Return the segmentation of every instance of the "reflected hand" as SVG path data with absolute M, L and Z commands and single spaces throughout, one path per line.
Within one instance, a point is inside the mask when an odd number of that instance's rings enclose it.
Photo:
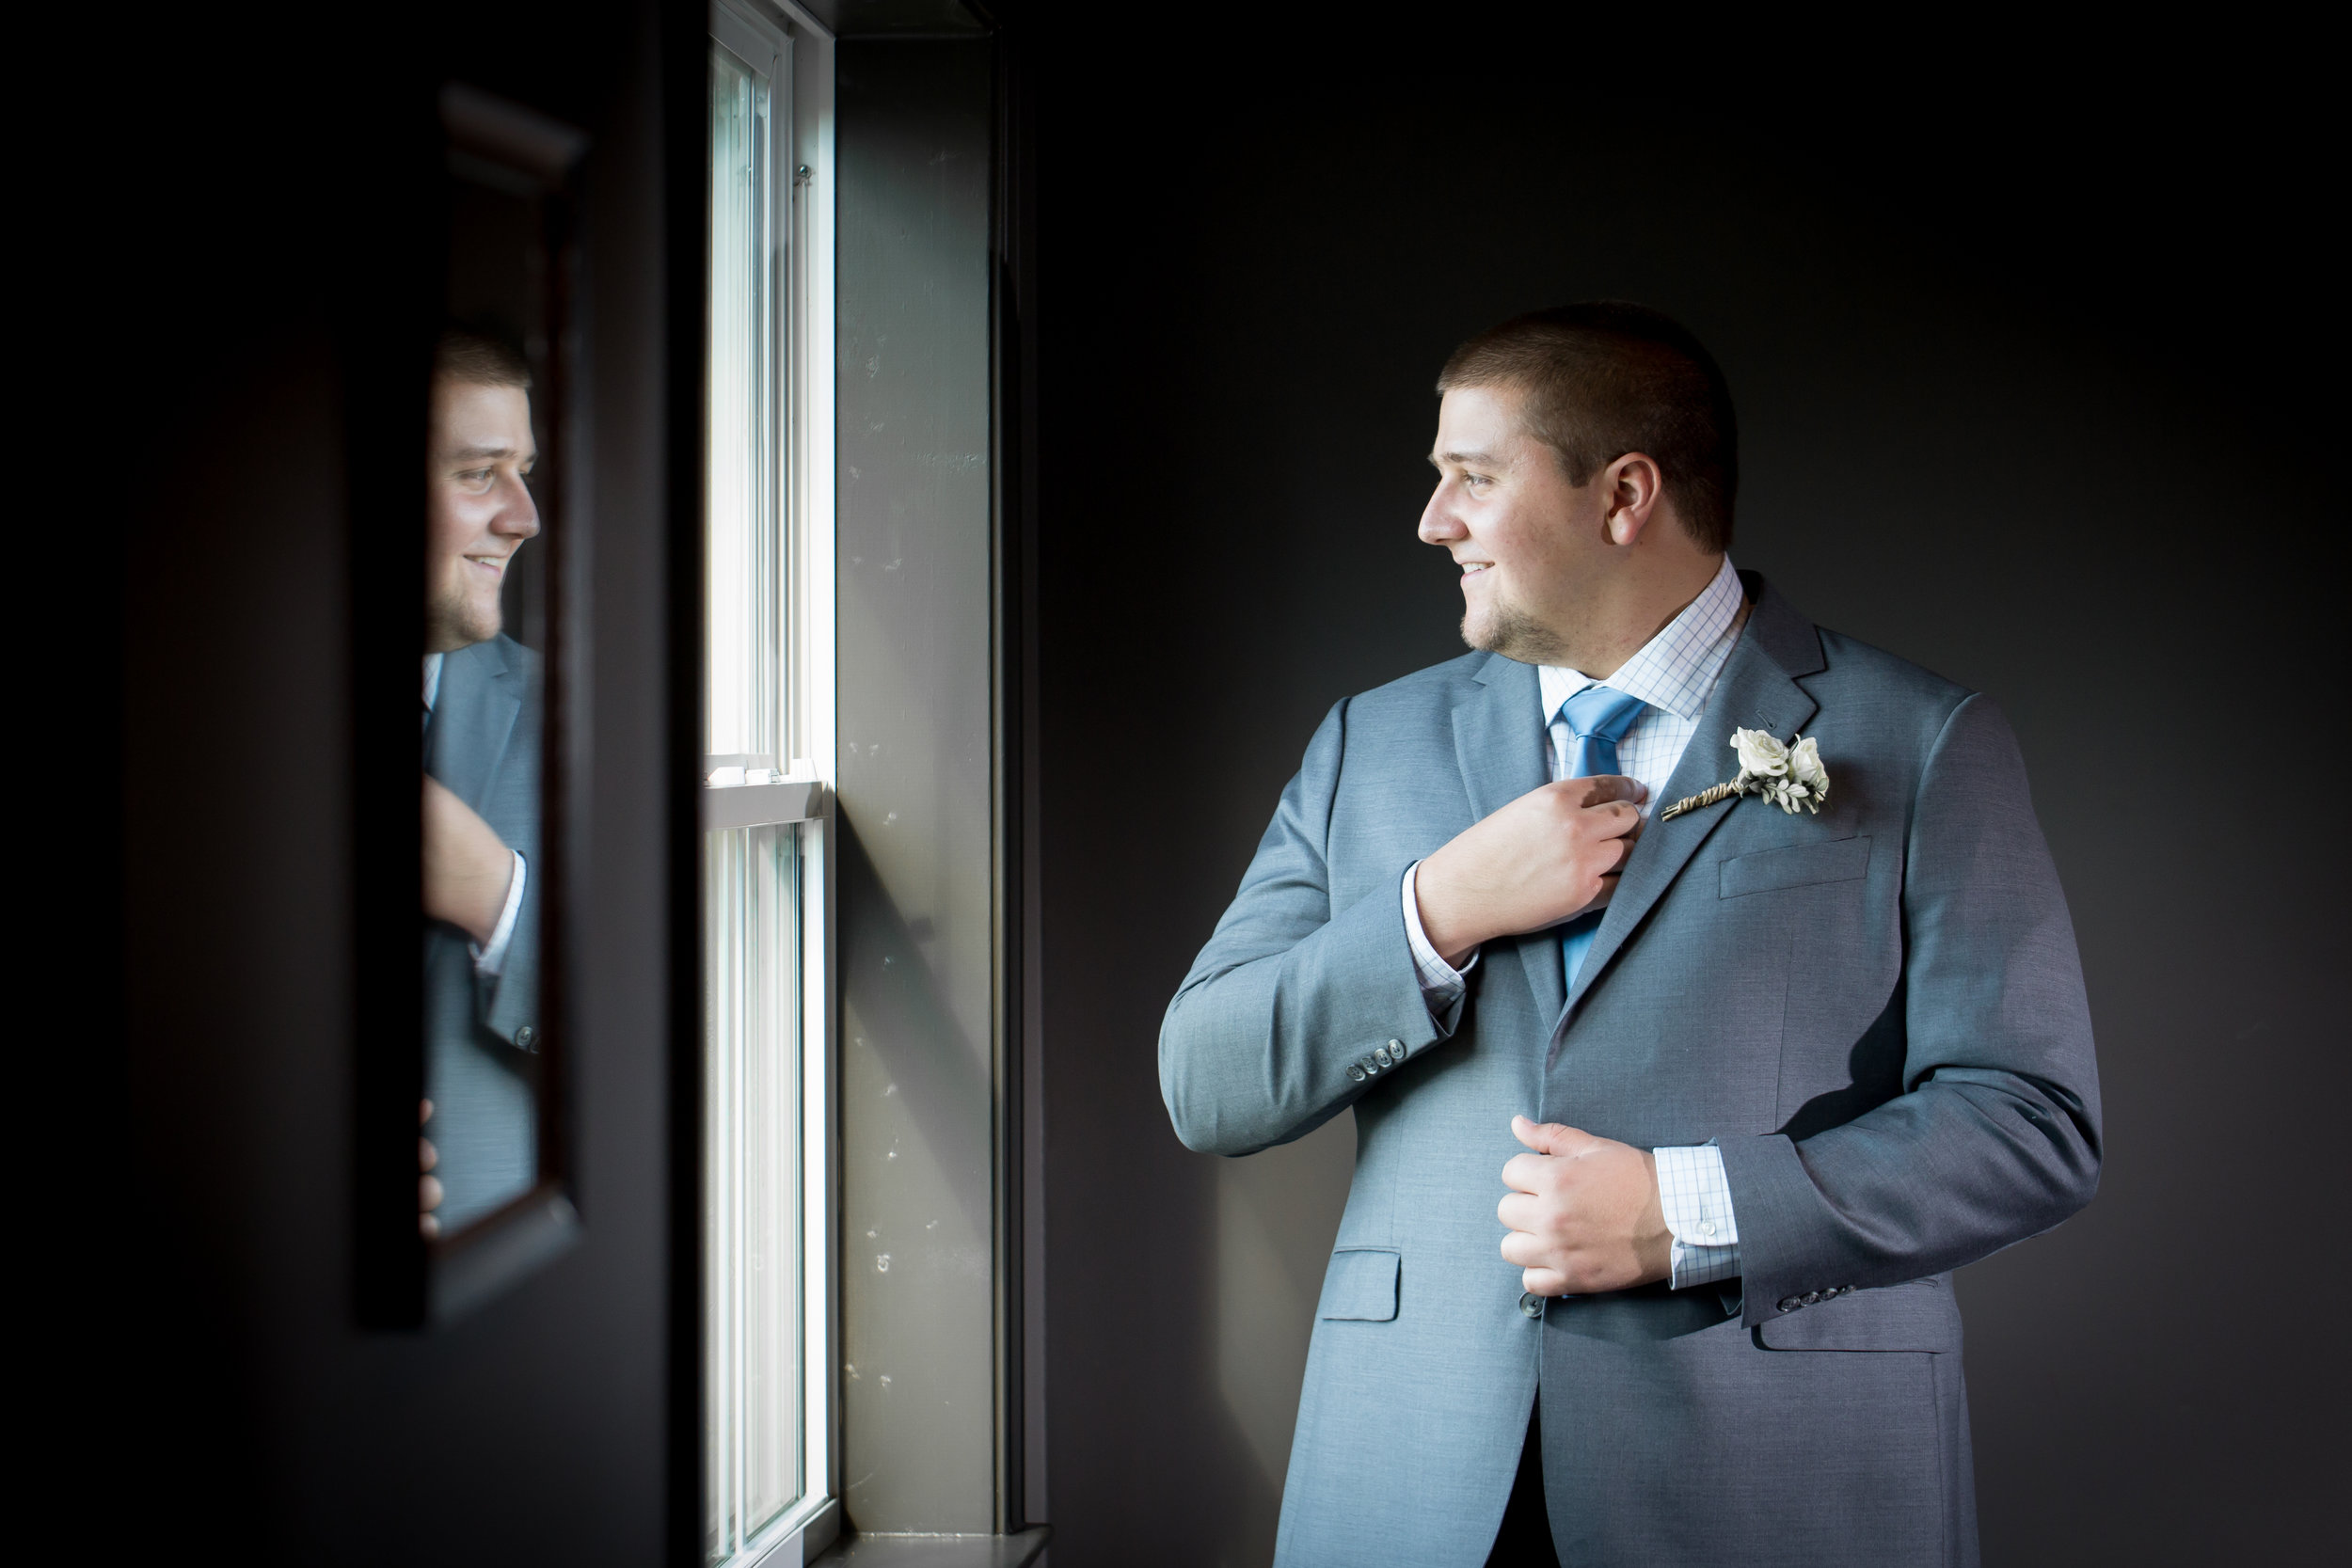
M 1590 1294 L 1622 1290 L 1670 1277 L 1673 1237 L 1663 1219 L 1653 1153 L 1558 1124 L 1537 1124 L 1515 1116 L 1511 1130 L 1532 1152 L 1516 1156 L 1503 1166 L 1502 1179 L 1513 1191 L 1499 1204 L 1498 1215 L 1510 1231 L 1502 1243 L 1502 1256 L 1523 1269 L 1523 1289 L 1536 1295 Z
M 1414 886 L 1423 930 L 1439 955 L 1457 967 L 1485 940 L 1545 928 L 1608 903 L 1644 824 L 1637 803 L 1646 798 L 1646 787 L 1629 776 L 1602 775 L 1561 781 L 1528 792 L 1465 831 L 1421 863 Z
M 423 910 L 427 917 L 457 926 L 480 943 L 487 943 L 502 910 L 514 867 L 513 854 L 485 821 L 437 779 L 423 777 Z
M 420 1232 L 428 1240 L 437 1236 L 440 1228 L 437 1216 L 432 1212 L 442 1202 L 443 1189 L 437 1179 L 429 1174 L 437 1164 L 437 1153 L 432 1143 L 421 1135 L 419 1142 L 420 1188 Z M 434 1110 L 433 1102 L 428 1099 L 421 1101 L 420 1127 L 429 1121 Z

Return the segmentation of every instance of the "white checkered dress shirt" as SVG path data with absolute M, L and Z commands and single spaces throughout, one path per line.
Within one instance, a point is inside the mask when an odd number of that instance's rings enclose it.
M 1728 557 L 1705 590 L 1666 626 L 1603 683 L 1566 668 L 1538 666 L 1542 708 L 1535 720 L 1549 728 L 1551 776 L 1555 782 L 1567 777 L 1572 740 L 1560 705 L 1582 690 L 1601 684 L 1649 704 L 1617 745 L 1620 770 L 1645 784 L 1649 796 L 1641 808 L 1645 817 L 1653 813 L 1692 735 L 1745 618 L 1743 592 Z M 1711 1145 L 1655 1149 L 1664 1219 L 1673 1235 L 1671 1288 L 1679 1289 L 1733 1277 L 1741 1274 L 1736 1222 L 1719 1149 Z M 1449 1008 L 1462 992 L 1465 973 L 1477 963 L 1476 953 L 1456 972 L 1431 946 L 1420 922 L 1415 887 L 1418 862 L 1405 873 L 1402 888 L 1404 916 L 1422 990 L 1434 1014 Z

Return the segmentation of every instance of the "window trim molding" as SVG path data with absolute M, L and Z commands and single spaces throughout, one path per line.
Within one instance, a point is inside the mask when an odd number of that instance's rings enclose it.
M 707 56 L 713 42 L 742 57 L 745 43 L 771 32 L 782 35 L 768 142 L 779 205 L 771 254 L 777 462 L 772 468 L 780 611 L 777 756 L 759 761 L 758 783 L 712 783 L 699 739 L 707 703 L 705 486 L 708 216 L 673 241 L 672 264 L 684 273 L 671 313 L 674 427 L 694 434 L 674 482 L 675 745 L 697 770 L 675 828 L 673 1166 L 677 1180 L 673 1382 L 675 1551 L 681 1563 L 703 1563 L 705 1387 L 703 1212 L 702 845 L 707 832 L 787 823 L 801 826 L 802 1459 L 799 1499 L 739 1545 L 725 1568 L 760 1568 L 814 1559 L 840 1535 L 842 1479 L 839 1387 L 838 911 L 832 784 L 836 764 L 834 558 L 835 45 L 833 31 L 792 0 L 714 0 L 673 16 L 674 178 L 704 168 L 707 156 Z M 707 177 L 685 187 L 709 200 Z

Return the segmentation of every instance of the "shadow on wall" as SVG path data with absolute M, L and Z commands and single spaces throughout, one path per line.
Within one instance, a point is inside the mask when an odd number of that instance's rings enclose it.
M 856 1043 L 877 1053 L 894 1096 L 901 1100 L 934 1165 L 950 1173 L 988 1169 L 991 1094 L 988 1045 L 971 1039 L 957 1018 L 907 920 L 883 886 L 875 864 L 845 814 L 837 815 L 843 989 L 855 1009 Z M 970 1236 L 992 1235 L 991 1196 L 984 1183 L 952 1182 Z
M 1356 1140 L 1352 1117 L 1341 1117 L 1299 1141 L 1238 1160 L 1186 1153 L 1166 1139 L 1174 1158 L 1194 1166 L 1208 1255 L 1183 1313 L 1205 1365 L 1188 1386 L 1214 1392 L 1223 1431 L 1216 1452 L 1234 1471 L 1217 1490 L 1216 1563 L 1248 1568 L 1259 1557 L 1234 1554 L 1230 1542 L 1270 1545 L 1274 1536 L 1317 1299 L 1354 1167 Z M 985 1168 L 989 1122 L 973 1111 L 989 1103 L 988 1053 L 960 1024 L 917 940 L 845 813 L 838 827 L 843 976 L 857 1044 L 872 1051 L 921 1144 L 925 1166 L 950 1173 Z M 991 1234 L 990 1196 L 983 1184 L 947 1181 L 960 1206 L 966 1238 Z
M 1214 1306 L 1216 1385 L 1226 1412 L 1257 1465 L 1272 1506 L 1279 1509 L 1317 1301 L 1353 1170 L 1357 1144 L 1353 1116 L 1336 1117 L 1303 1139 L 1242 1159 L 1216 1159 Z
M 924 951 L 926 921 L 908 918 L 847 810 L 837 815 L 843 999 L 840 1063 L 844 1504 L 849 1525 L 868 1531 L 984 1533 L 992 1527 L 993 1486 L 991 1269 L 993 1256 L 991 1055 L 984 1004 L 957 1008 L 956 974 Z M 918 854 L 898 872 L 919 885 L 937 867 Z
M 1090 1392 L 1104 1410 L 1078 1453 L 1060 1449 L 1054 1472 L 1057 1512 L 1074 1519 L 1069 1531 L 1057 1520 L 1057 1544 L 1072 1568 L 1263 1568 L 1271 1560 L 1315 1306 L 1353 1168 L 1356 1138 L 1352 1117 L 1342 1117 L 1297 1142 L 1241 1159 L 1192 1154 L 1169 1137 L 1137 1163 L 1152 1190 L 1147 1246 L 1154 1262 L 1136 1300 L 1132 1360 Z M 1191 1506 L 1169 1510 L 1170 1491 L 1183 1490 Z M 1064 1486 L 1077 1491 L 1076 1507 L 1063 1508 Z

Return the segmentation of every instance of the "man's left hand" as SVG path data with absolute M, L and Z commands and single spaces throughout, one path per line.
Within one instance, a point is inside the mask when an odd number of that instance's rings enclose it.
M 1511 1130 L 1532 1152 L 1516 1156 L 1503 1166 L 1502 1177 L 1510 1191 L 1497 1212 L 1509 1231 L 1502 1244 L 1502 1256 L 1523 1270 L 1523 1289 L 1536 1295 L 1590 1294 L 1619 1291 L 1670 1276 L 1673 1238 L 1663 1219 L 1653 1153 L 1558 1124 L 1537 1124 L 1515 1116 Z

